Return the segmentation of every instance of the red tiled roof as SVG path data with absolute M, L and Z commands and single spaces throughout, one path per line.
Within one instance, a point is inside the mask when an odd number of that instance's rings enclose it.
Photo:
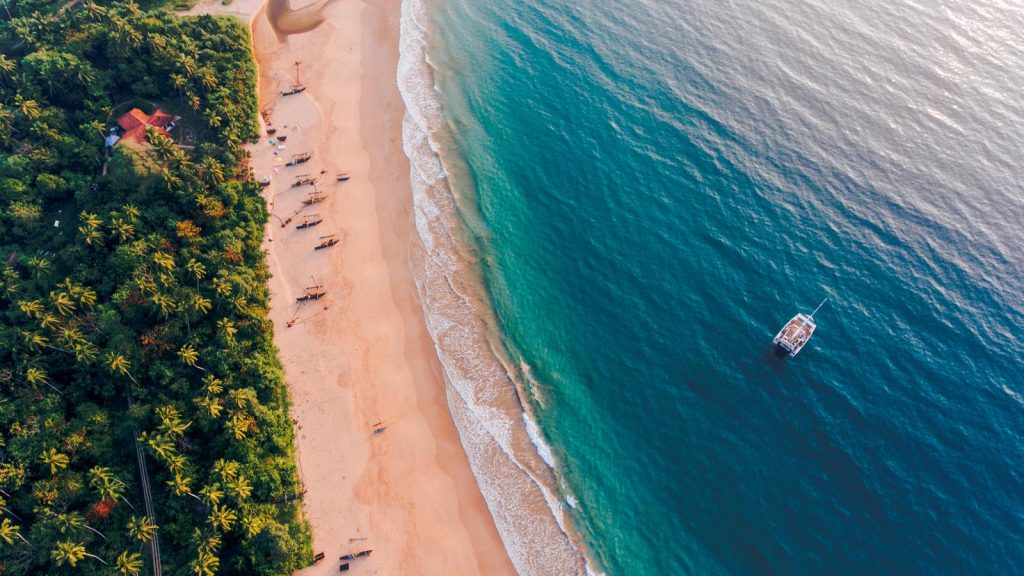
M 120 140 L 133 141 L 140 143 L 146 143 L 146 127 L 152 127 L 165 136 L 170 136 L 165 128 L 174 121 L 175 117 L 158 109 L 151 115 L 147 115 L 138 108 L 134 108 L 116 120 L 118 124 L 122 129 L 123 133 Z
M 149 118 L 147 122 L 149 125 L 160 128 L 166 128 L 170 123 L 174 121 L 174 117 L 158 109 Z
M 138 108 L 133 108 L 133 109 L 121 116 L 117 121 L 118 125 L 125 131 L 129 131 L 141 126 L 145 125 L 149 117 Z

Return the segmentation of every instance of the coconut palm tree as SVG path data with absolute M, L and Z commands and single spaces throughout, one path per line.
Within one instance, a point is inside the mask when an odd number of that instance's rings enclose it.
M 229 531 L 237 519 L 237 513 L 225 506 L 221 506 L 214 504 L 208 517 L 208 522 L 215 528 L 225 532 Z
M 4 518 L 0 524 L 0 538 L 9 545 L 13 544 L 15 537 L 31 547 L 32 544 L 20 534 L 20 528 L 8 518 Z
M 140 517 L 132 516 L 129 520 L 127 527 L 128 532 L 131 537 L 141 543 L 149 542 L 156 534 L 159 528 L 153 520 L 147 516 Z
M 77 563 L 86 557 L 93 558 L 106 565 L 108 563 L 96 555 L 88 553 L 85 548 L 83 543 L 77 543 L 70 541 L 62 541 L 57 543 L 57 547 L 51 551 L 51 556 L 55 561 L 58 566 L 62 566 L 66 563 L 73 567 L 77 566 Z
M 219 568 L 219 558 L 212 552 L 204 550 L 200 550 L 195 561 L 192 564 L 192 572 L 198 576 L 215 576 Z
M 55 475 L 59 471 L 67 468 L 70 461 L 70 458 L 65 454 L 58 452 L 55 447 L 43 452 L 41 456 L 43 463 L 49 466 L 51 475 Z
M 125 551 L 118 556 L 115 562 L 115 569 L 116 573 L 122 576 L 136 576 L 141 573 L 144 564 L 141 555 L 137 552 L 131 552 Z

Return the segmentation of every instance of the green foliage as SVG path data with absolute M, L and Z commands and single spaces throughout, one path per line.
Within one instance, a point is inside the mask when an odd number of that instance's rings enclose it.
M 234 19 L 206 16 L 183 18 L 128 2 L 80 3 L 54 14 L 63 2 L 24 0 L 10 5 L 14 16 L 0 25 L 0 205 L 0 509 L 0 571 L 4 574 L 147 574 L 149 541 L 159 539 L 165 574 L 289 574 L 311 558 L 309 532 L 292 497 L 299 490 L 287 398 L 267 316 L 266 270 L 259 244 L 267 215 L 241 145 L 256 135 L 255 71 L 246 28 Z M 180 148 L 169 138 L 150 132 L 145 148 L 115 147 L 107 160 L 103 139 L 117 109 L 137 99 L 159 100 L 164 108 L 199 121 L 194 148 Z M 146 454 L 156 518 L 146 513 L 135 449 L 136 438 Z

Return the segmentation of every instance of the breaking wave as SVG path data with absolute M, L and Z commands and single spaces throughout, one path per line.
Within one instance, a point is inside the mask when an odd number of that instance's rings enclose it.
M 411 243 L 410 262 L 424 311 L 426 323 L 444 371 L 449 408 L 475 476 L 513 564 L 520 574 L 563 575 L 591 573 L 581 543 L 569 523 L 568 509 L 559 496 L 558 483 L 553 470 L 555 459 L 521 399 L 522 381 L 504 349 L 483 283 L 479 262 L 451 186 L 445 159 L 457 158 L 434 83 L 434 74 L 425 50 L 429 30 L 423 0 L 403 0 L 398 85 L 407 109 L 403 127 L 404 150 L 410 160 L 415 222 L 419 240 Z

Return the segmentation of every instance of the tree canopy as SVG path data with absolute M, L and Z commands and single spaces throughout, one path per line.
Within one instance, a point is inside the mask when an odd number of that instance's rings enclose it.
M 185 18 L 130 2 L 85 3 L 63 8 L 36 0 L 8 4 L 11 17 L 0 14 L 0 298 L 0 574 L 139 574 L 150 570 L 149 542 L 157 538 L 166 575 L 287 574 L 311 560 L 309 533 L 293 497 L 299 490 L 287 396 L 267 314 L 267 273 L 260 244 L 267 213 L 249 169 L 243 144 L 257 135 L 256 75 L 246 28 L 235 19 L 207 16 Z M 185 118 L 195 136 L 194 146 L 183 147 L 151 130 L 146 147 L 115 146 L 107 157 L 103 139 L 116 114 L 140 99 L 155 101 Z M 136 445 L 141 446 L 152 491 L 152 517 L 147 514 Z

